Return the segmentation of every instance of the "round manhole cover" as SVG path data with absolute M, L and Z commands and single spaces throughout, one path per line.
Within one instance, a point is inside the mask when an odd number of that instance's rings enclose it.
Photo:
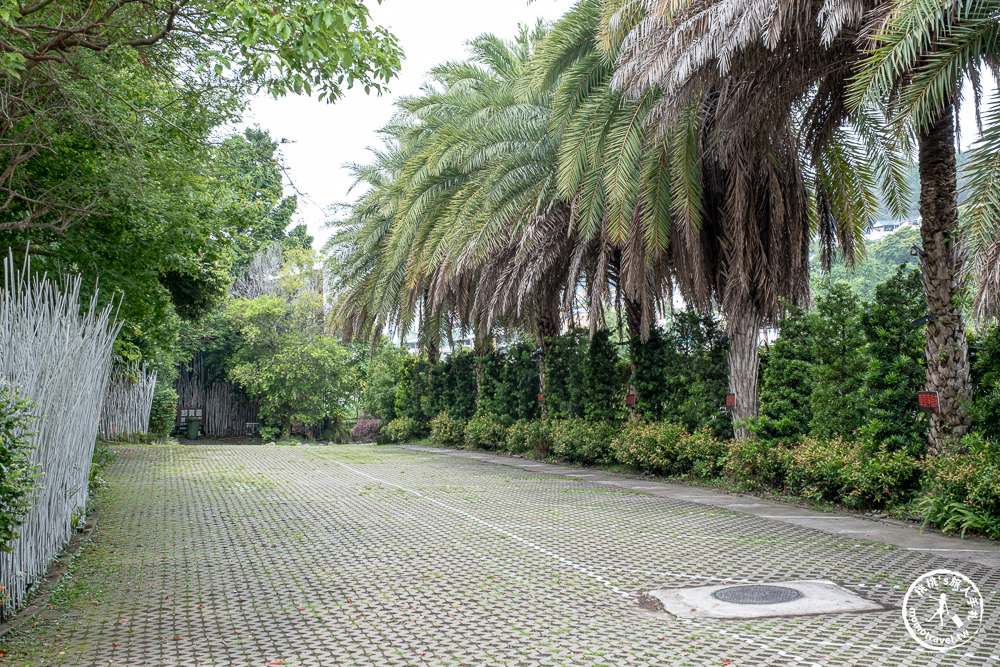
M 721 601 L 738 604 L 775 604 L 789 602 L 801 597 L 799 591 L 788 587 L 765 585 L 746 585 L 724 588 L 713 592 L 712 596 Z

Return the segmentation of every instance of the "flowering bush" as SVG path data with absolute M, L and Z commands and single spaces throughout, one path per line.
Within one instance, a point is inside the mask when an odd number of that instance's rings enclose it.
M 381 420 L 369 418 L 361 418 L 354 426 L 351 431 L 351 439 L 357 442 L 379 442 L 383 439 L 381 431 Z

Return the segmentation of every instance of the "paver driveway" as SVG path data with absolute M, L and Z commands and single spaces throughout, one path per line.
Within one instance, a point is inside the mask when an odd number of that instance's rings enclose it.
M 387 447 L 162 446 L 125 448 L 111 468 L 98 530 L 54 600 L 54 609 L 6 642 L 4 663 L 49 665 L 460 665 L 721 665 L 810 664 L 833 665 L 1000 665 L 1000 571 L 970 562 L 956 565 L 984 591 L 987 612 L 985 628 L 963 651 L 942 654 L 915 650 L 898 611 L 906 586 L 922 572 L 955 564 L 931 555 L 835 537 L 807 528 L 557 476 L 543 475 L 479 461 Z M 678 620 L 638 605 L 635 594 L 653 588 L 830 577 L 862 596 L 893 608 L 877 612 L 752 620 Z

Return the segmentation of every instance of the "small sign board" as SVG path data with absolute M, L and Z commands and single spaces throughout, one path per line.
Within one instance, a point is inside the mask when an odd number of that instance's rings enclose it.
M 919 408 L 922 412 L 935 414 L 939 412 L 939 396 L 937 392 L 918 392 L 917 395 Z
M 727 394 L 725 398 L 725 408 L 729 410 L 734 409 L 736 404 L 736 398 L 734 394 Z
M 544 403 L 544 394 L 542 393 L 538 393 L 537 396 L 537 401 L 540 403 Z
M 630 408 L 634 408 L 636 403 L 636 394 L 628 394 L 626 397 L 626 406 Z

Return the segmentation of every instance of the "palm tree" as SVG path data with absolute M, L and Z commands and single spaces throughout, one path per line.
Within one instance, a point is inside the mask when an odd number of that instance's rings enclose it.
M 670 95 L 684 96 L 721 80 L 730 81 L 730 101 L 741 117 L 730 118 L 732 128 L 747 123 L 764 126 L 790 118 L 803 118 L 814 161 L 845 121 L 850 124 L 852 135 L 863 138 L 880 125 L 878 106 L 886 94 L 894 100 L 889 109 L 896 118 L 916 120 L 921 177 L 922 267 L 928 304 L 933 319 L 927 329 L 927 386 L 941 394 L 941 412 L 931 418 L 931 448 L 940 452 L 947 438 L 964 434 L 970 425 L 961 405 L 971 395 L 964 322 L 957 302 L 961 287 L 961 253 L 958 246 L 954 151 L 955 128 L 952 107 L 963 72 L 975 77 L 976 65 L 995 50 L 996 21 L 985 18 L 985 4 L 922 0 L 819 1 L 802 3 L 793 12 L 779 0 L 662 2 L 650 0 L 655 9 L 630 36 L 621 70 L 621 84 L 632 89 L 658 84 Z M 900 160 L 891 156 L 891 143 L 877 138 L 866 143 L 877 148 L 874 176 L 893 176 Z M 865 38 L 883 40 L 871 56 L 864 51 Z M 900 124 L 895 135 L 906 153 L 906 125 Z M 978 164 L 984 174 L 993 172 L 989 158 Z M 892 199 L 903 193 L 900 188 L 888 188 Z M 981 220 L 980 240 L 990 223 Z M 987 218 L 988 205 L 978 211 Z
M 655 93 L 635 102 L 610 89 L 615 49 L 599 47 L 597 37 L 603 5 L 600 0 L 582 0 L 558 21 L 532 57 L 530 85 L 537 91 L 551 91 L 550 133 L 559 142 L 557 187 L 562 198 L 572 203 L 572 226 L 584 240 L 600 240 L 608 268 L 594 277 L 593 289 L 622 302 L 631 339 L 645 340 L 658 307 L 662 308 L 663 295 L 671 293 L 670 220 L 670 143 L 649 134 L 645 120 L 657 97 Z
M 931 416 L 930 433 L 931 447 L 939 454 L 950 440 L 967 433 L 972 424 L 963 407 L 972 397 L 965 324 L 958 301 L 964 287 L 963 265 L 966 254 L 961 242 L 957 201 L 956 130 L 955 112 L 964 80 L 973 81 L 978 115 L 982 95 L 981 70 L 989 68 L 995 73 L 1000 49 L 1000 3 L 987 0 L 959 3 L 936 0 L 908 0 L 889 3 L 880 14 L 872 49 L 852 91 L 855 105 L 871 99 L 888 99 L 890 112 L 898 118 L 913 122 L 917 131 L 919 154 L 921 241 L 920 257 L 925 294 L 931 318 L 926 328 L 927 389 L 939 393 L 941 412 Z M 1000 166 L 1000 97 L 996 92 L 981 139 L 974 148 L 970 163 L 971 190 L 965 236 L 979 285 L 976 304 L 980 317 L 996 317 L 1000 303 Z
M 497 324 L 522 328 L 535 333 L 543 354 L 561 329 L 561 307 L 573 299 L 580 277 L 594 267 L 598 243 L 582 241 L 569 225 L 570 205 L 557 196 L 555 185 L 555 146 L 548 132 L 548 98 L 518 90 L 525 64 L 542 33 L 538 27 L 509 44 L 488 35 L 472 41 L 473 56 L 468 62 L 444 64 L 433 71 L 434 83 L 423 94 L 401 101 L 401 115 L 389 133 L 395 142 L 388 168 L 373 170 L 373 189 L 352 209 L 353 224 L 337 242 L 355 252 L 365 248 L 375 259 L 348 261 L 342 271 L 347 283 L 338 308 L 346 331 L 366 332 L 390 322 L 406 328 L 416 316 L 424 323 L 435 317 L 455 317 L 485 339 Z
M 653 90 L 658 97 L 648 115 L 653 131 L 672 138 L 672 233 L 676 239 L 678 283 L 685 298 L 701 308 L 719 303 L 730 333 L 730 383 L 736 399 L 735 418 L 757 415 L 758 330 L 780 316 L 782 299 L 801 306 L 808 297 L 808 256 L 810 236 L 817 229 L 827 262 L 836 248 L 851 261 L 861 252 L 861 232 L 873 219 L 878 207 L 877 183 L 888 180 L 899 202 L 905 199 L 897 184 L 903 182 L 902 164 L 895 160 L 879 117 L 858 112 L 852 129 L 844 130 L 842 110 L 822 104 L 830 87 L 837 86 L 838 71 L 814 91 L 813 104 L 802 104 L 802 96 L 785 101 L 785 87 L 776 85 L 777 71 L 753 70 L 758 79 L 736 77 L 720 63 L 735 42 L 748 53 L 757 47 L 769 54 L 768 38 L 780 41 L 781 35 L 759 34 L 762 24 L 742 2 L 608 1 L 603 33 L 607 42 L 620 42 L 612 86 L 635 99 L 646 99 Z M 779 74 L 794 83 L 802 74 L 784 69 Z

